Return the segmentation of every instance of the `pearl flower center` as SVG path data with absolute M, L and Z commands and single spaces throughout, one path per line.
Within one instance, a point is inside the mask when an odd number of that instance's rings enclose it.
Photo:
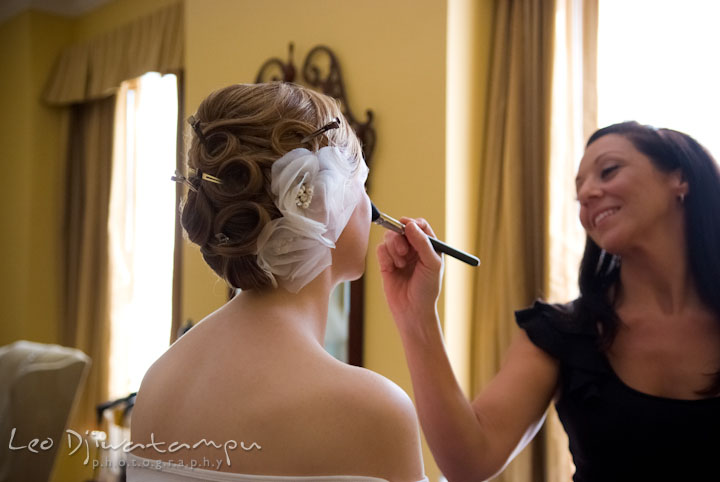
M 307 186 L 304 182 L 300 187 L 296 196 L 295 203 L 299 207 L 307 209 L 311 203 L 314 191 L 313 186 Z

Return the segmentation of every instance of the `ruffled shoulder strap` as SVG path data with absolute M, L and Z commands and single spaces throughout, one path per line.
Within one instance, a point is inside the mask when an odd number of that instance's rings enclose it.
M 537 300 L 532 307 L 515 312 L 516 321 L 520 327 L 525 330 L 529 338 L 534 344 L 565 365 L 595 372 L 606 372 L 606 367 L 603 357 L 598 347 L 598 337 L 597 328 L 593 326 L 581 325 L 573 315 L 576 301 L 566 304 L 550 304 Z

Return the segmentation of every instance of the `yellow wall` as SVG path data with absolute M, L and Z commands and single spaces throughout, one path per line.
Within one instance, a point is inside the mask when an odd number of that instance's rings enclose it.
M 484 130 L 493 12 L 493 0 L 449 0 L 448 11 L 447 95 L 446 150 L 446 196 L 445 213 L 447 240 L 451 245 L 472 253 L 476 249 L 478 220 L 477 212 L 480 194 L 476 188 L 480 175 L 480 162 L 485 142 L 483 135 Z M 447 257 L 444 287 L 445 296 L 444 333 L 450 359 L 461 386 L 470 397 L 471 375 L 471 330 L 474 289 L 474 274 L 477 269 Z
M 373 109 L 378 140 L 371 169 L 371 197 L 381 209 L 397 217 L 404 215 L 426 217 L 439 237 L 472 252 L 474 241 L 474 212 L 476 194 L 469 189 L 468 179 L 477 175 L 485 98 L 492 0 L 368 0 L 361 2 L 319 0 L 259 2 L 255 0 L 184 0 L 186 36 L 186 110 L 189 115 L 208 92 L 233 82 L 253 82 L 260 65 L 270 57 L 286 58 L 288 42 L 295 42 L 295 64 L 299 69 L 309 49 L 321 43 L 332 47 L 341 63 L 351 110 L 362 119 L 366 108 Z M 0 158 L 13 169 L 13 181 L 3 189 L 3 275 L 0 288 L 4 310 L 0 345 L 21 338 L 50 342 L 58 341 L 60 236 L 62 214 L 65 122 L 62 112 L 41 105 L 38 97 L 60 48 L 102 34 L 175 1 L 171 0 L 117 0 L 79 18 L 70 20 L 28 11 L 0 25 L 0 60 L 7 75 L 0 76 L 0 96 L 6 115 L 0 117 Z M 365 366 L 385 375 L 412 393 L 401 345 L 383 297 L 374 249 L 383 234 L 380 228 L 372 228 L 366 276 Z M 446 290 L 440 306 L 453 361 L 464 385 L 469 313 L 472 271 L 453 260 L 447 261 Z M 200 319 L 223 303 L 227 290 L 203 262 L 197 249 L 188 244 L 184 245 L 183 318 Z M 70 480 L 81 477 L 76 463 L 61 468 L 54 480 Z M 427 473 L 433 482 L 440 476 L 429 452 L 425 449 Z
M 374 110 L 377 141 L 370 176 L 372 198 L 380 208 L 394 215 L 422 216 L 430 220 L 439 236 L 445 233 L 445 172 L 446 2 L 435 0 L 368 0 L 361 2 L 342 2 L 323 0 L 257 2 L 252 0 L 186 0 L 187 106 L 189 114 L 211 90 L 232 83 L 253 81 L 261 64 L 270 57 L 286 58 L 288 42 L 295 42 L 295 64 L 299 68 L 310 49 L 320 43 L 331 46 L 341 63 L 351 109 L 359 116 L 368 108 Z M 366 278 L 365 334 L 365 364 L 369 368 L 383 374 L 411 392 L 410 380 L 400 342 L 383 297 L 374 249 L 383 234 L 379 227 L 372 231 Z M 200 267 L 197 256 L 187 260 L 184 286 L 186 315 L 196 320 L 218 305 L 217 290 L 211 282 L 205 290 L 195 280 L 206 279 L 206 268 Z M 436 481 L 438 472 L 426 450 L 427 473 Z
M 29 10 L 22 12 L 0 24 L 0 64 L 2 68 L 0 79 L 0 105 L 4 106 L 0 120 L 0 158 L 3 170 L 3 187 L 0 191 L 2 210 L 0 245 L 0 306 L 4 307 L 0 320 L 0 346 L 21 339 L 47 343 L 60 343 L 61 283 L 63 202 L 65 195 L 65 164 L 68 110 L 45 106 L 41 100 L 46 81 L 61 50 L 72 43 L 84 40 L 101 31 L 108 31 L 164 5 L 170 0 L 121 0 L 108 5 L 85 17 L 70 19 Z M 86 480 L 92 477 L 91 467 L 82 465 L 82 460 L 61 457 L 56 467 L 53 480 L 60 481 Z
M 0 63 L 3 67 L 0 86 L 0 101 L 4 112 L 0 119 L 0 157 L 3 161 L 3 187 L 0 191 L 3 206 L 2 275 L 0 282 L 0 302 L 3 309 L 0 345 L 22 338 L 43 342 L 56 342 L 60 305 L 59 281 L 61 253 L 59 243 L 64 176 L 62 159 L 64 154 L 63 112 L 42 105 L 40 98 L 48 74 L 61 48 L 69 38 L 69 22 L 62 18 L 31 11 L 26 11 L 0 25 Z
M 45 106 L 40 99 L 47 79 L 62 48 L 101 33 L 109 31 L 177 0 L 118 0 L 75 20 L 30 10 L 22 12 L 0 24 L 0 62 L 3 74 L 0 78 L 0 100 L 3 110 L 0 120 L 0 153 L 5 181 L 1 190 L 3 235 L 0 239 L 1 254 L 0 304 L 3 308 L 0 329 L 0 346 L 18 339 L 26 339 L 55 344 L 61 340 L 57 331 L 62 307 L 60 287 L 62 254 L 61 238 L 65 176 L 65 162 L 67 110 Z
M 6 74 L 0 76 L 0 99 L 4 112 L 14 114 L 0 116 L 0 154 L 3 170 L 12 169 L 16 177 L 13 182 L 8 182 L 0 192 L 2 203 L 2 233 L 0 237 L 2 276 L 0 280 L 0 304 L 5 307 L 3 315 L 1 345 L 22 336 L 26 305 L 17 301 L 25 299 L 29 277 L 27 270 L 29 255 L 25 242 L 28 238 L 30 222 L 28 205 L 30 201 L 29 177 L 30 170 L 31 93 L 24 88 L 31 76 L 30 59 L 30 15 L 22 14 L 3 24 L 0 30 L 0 62 Z

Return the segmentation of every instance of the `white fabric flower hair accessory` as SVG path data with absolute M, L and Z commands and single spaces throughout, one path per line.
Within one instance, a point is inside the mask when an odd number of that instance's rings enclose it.
M 327 146 L 315 152 L 302 148 L 292 150 L 273 163 L 271 173 L 271 191 L 282 216 L 268 223 L 261 232 L 257 241 L 257 263 L 270 277 L 275 287 L 280 286 L 295 294 L 332 263 L 331 251 L 363 195 L 368 169 L 364 161 L 360 160 L 360 165 L 355 172 L 348 156 L 339 147 Z

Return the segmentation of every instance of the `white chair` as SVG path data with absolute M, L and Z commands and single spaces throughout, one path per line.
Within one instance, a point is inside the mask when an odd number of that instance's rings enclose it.
M 0 348 L 0 435 L 0 482 L 21 481 L 47 481 L 50 477 L 59 447 L 65 443 L 64 434 L 68 418 L 79 388 L 86 377 L 91 359 L 81 351 L 76 349 L 25 341 L 18 341 Z M 10 450 L 9 445 L 13 429 L 15 429 L 13 445 L 27 447 L 17 450 Z M 27 448 L 32 439 L 40 439 L 34 447 L 36 454 Z M 53 441 L 52 446 L 48 448 L 47 438 Z

